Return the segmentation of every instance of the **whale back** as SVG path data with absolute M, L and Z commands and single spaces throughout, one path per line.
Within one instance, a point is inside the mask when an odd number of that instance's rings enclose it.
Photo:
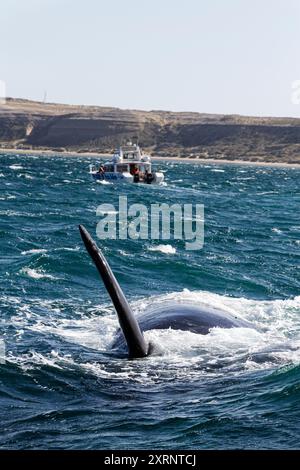
M 174 303 L 166 302 L 154 308 L 148 309 L 144 312 L 136 317 L 138 321 L 141 331 L 144 332 L 157 329 L 158 330 L 171 329 L 176 330 L 189 331 L 197 334 L 206 335 L 214 328 L 254 328 L 250 323 L 240 318 L 229 313 L 205 304 L 196 305 L 187 303 Z M 123 348 L 125 344 L 123 338 L 121 330 L 119 330 L 113 343 L 112 348 Z
M 208 305 L 196 305 L 185 303 L 173 303 L 171 304 L 164 304 L 156 308 L 146 312 L 138 318 L 139 324 L 142 331 L 146 331 L 152 329 L 166 329 L 171 328 L 177 330 L 188 330 L 192 332 L 205 335 L 209 333 L 211 329 L 217 327 L 221 328 L 250 327 L 249 323 L 237 317 Z
M 146 357 L 151 351 L 150 345 L 145 341 L 143 333 L 148 330 L 159 329 L 166 329 L 171 328 L 177 330 L 186 330 L 204 335 L 209 333 L 212 328 L 220 328 L 251 327 L 251 325 L 243 320 L 230 314 L 206 305 L 197 305 L 181 303 L 164 303 L 154 309 L 153 307 L 139 316 L 135 316 L 126 298 L 105 257 L 88 232 L 83 226 L 79 226 L 80 233 L 85 246 L 95 265 L 110 297 L 114 305 L 119 321 L 120 329 L 113 347 L 119 347 L 126 344 L 129 357 L 134 358 Z

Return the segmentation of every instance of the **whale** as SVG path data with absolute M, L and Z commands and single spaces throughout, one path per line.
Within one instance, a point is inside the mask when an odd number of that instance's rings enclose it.
M 142 315 L 136 316 L 133 312 L 128 301 L 103 253 L 84 226 L 79 224 L 80 234 L 84 244 L 99 273 L 105 287 L 111 299 L 118 317 L 120 328 L 116 336 L 111 348 L 121 347 L 125 345 L 129 359 L 134 359 L 143 358 L 148 356 L 154 351 L 154 345 L 146 341 L 143 333 L 150 330 L 163 329 L 170 329 L 188 331 L 198 334 L 205 335 L 209 334 L 213 328 L 253 328 L 252 324 L 234 315 L 211 306 L 204 304 L 196 304 L 185 302 L 166 302 L 154 307 L 147 309 Z

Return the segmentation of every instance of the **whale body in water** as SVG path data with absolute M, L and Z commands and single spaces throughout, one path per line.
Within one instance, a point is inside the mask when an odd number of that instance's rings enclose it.
M 205 305 L 196 305 L 178 302 L 169 303 L 150 309 L 145 312 L 137 319 L 134 314 L 106 259 L 86 229 L 81 224 L 79 228 L 81 236 L 87 250 L 95 264 L 102 279 L 107 291 L 110 296 L 118 316 L 120 327 L 120 331 L 116 336 L 114 346 L 125 342 L 127 346 L 128 354 L 130 358 L 139 358 L 148 356 L 153 349 L 151 344 L 147 343 L 142 332 L 154 329 L 172 329 L 188 331 L 204 335 L 208 334 L 212 328 L 254 328 L 251 324 L 235 316 L 221 310 Z

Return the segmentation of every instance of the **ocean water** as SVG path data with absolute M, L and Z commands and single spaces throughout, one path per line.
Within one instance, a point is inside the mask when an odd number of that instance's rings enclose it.
M 0 299 L 1 323 L 0 338 L 5 344 L 5 361 L 0 366 L 0 448 L 5 449 L 292 449 L 300 448 L 300 277 L 299 273 L 300 227 L 300 171 L 296 169 L 227 165 L 216 165 L 166 162 L 159 165 L 165 173 L 165 184 L 158 186 L 99 184 L 91 181 L 88 172 L 89 158 L 44 157 L 2 154 L 0 158 Z M 118 325 L 112 306 L 96 271 L 82 245 L 77 226 L 83 222 L 95 237 L 97 205 L 110 202 L 118 207 L 118 194 L 127 195 L 129 203 L 142 202 L 147 205 L 157 202 L 205 204 L 205 245 L 200 251 L 187 251 L 183 241 L 111 240 L 99 242 L 136 313 L 164 300 L 204 302 L 221 308 L 253 323 L 254 329 L 214 329 L 206 336 L 181 331 L 153 330 L 145 334 L 155 345 L 154 355 L 144 359 L 130 361 L 110 348 Z

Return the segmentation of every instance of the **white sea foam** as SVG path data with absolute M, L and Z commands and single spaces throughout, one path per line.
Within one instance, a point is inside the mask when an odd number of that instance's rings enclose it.
M 37 322 L 33 325 L 29 327 L 33 331 L 50 334 L 54 334 L 63 338 L 68 341 L 87 347 L 94 349 L 105 351 L 108 349 L 114 337 L 118 325 L 114 315 L 110 315 L 105 317 L 104 321 L 100 325 L 99 323 L 100 317 L 87 318 L 75 320 L 62 319 L 54 323 L 50 321 L 47 325 L 42 322 Z
M 278 234 L 282 234 L 282 230 L 279 229 L 275 227 L 271 229 L 271 231 Z
M 21 271 L 21 273 L 25 274 L 34 279 L 38 279 L 36 280 L 43 279 L 48 279 L 57 280 L 58 278 L 46 273 L 43 272 L 45 271 L 29 268 L 22 268 Z
M 24 173 L 20 173 L 16 176 L 19 178 L 23 178 L 33 180 L 34 178 L 34 177 L 28 174 Z
M 22 255 L 37 254 L 45 253 L 48 251 L 45 249 L 29 249 L 31 250 L 22 251 L 21 253 Z
M 9 166 L 9 168 L 15 170 L 19 170 L 23 169 L 23 166 L 22 166 L 18 164 L 13 164 Z
M 0 211 L 0 215 L 5 215 L 11 217 L 25 217 L 23 216 L 30 217 L 35 217 L 36 215 L 37 214 L 24 212 L 15 211 L 7 209 L 8 210 L 2 210 Z
M 2 210 L 0 211 L 0 215 L 13 216 L 23 216 L 24 214 L 20 212 L 7 209 L 8 210 Z
M 119 249 L 118 252 L 119 252 L 121 256 L 127 256 L 125 257 L 131 256 L 130 253 L 127 252 L 123 250 Z
M 109 185 L 113 184 L 113 183 L 106 180 L 96 180 L 96 183 L 104 185 Z
M 62 368 L 78 368 L 96 376 L 120 380 L 129 379 L 145 384 L 158 380 L 183 379 L 194 380 L 205 374 L 225 374 L 271 368 L 300 363 L 300 296 L 286 300 L 262 301 L 240 298 L 232 298 L 203 291 L 193 292 L 186 290 L 163 295 L 147 297 L 131 303 L 134 311 L 139 317 L 143 311 L 160 305 L 164 302 L 190 303 L 218 308 L 253 323 L 254 329 L 237 328 L 229 329 L 214 328 L 208 335 L 201 335 L 186 331 L 168 329 L 145 331 L 145 338 L 154 345 L 154 354 L 144 360 L 129 362 L 113 357 L 108 360 L 102 357 L 101 353 L 112 354 L 111 345 L 118 327 L 117 318 L 111 307 L 88 304 L 79 306 L 75 299 L 49 301 L 31 300 L 32 304 L 23 304 L 20 300 L 9 297 L 1 298 L 3 304 L 12 306 L 17 313 L 11 320 L 18 333 L 27 329 L 38 335 L 55 336 L 62 341 L 99 351 L 99 360 L 85 362 L 69 354 L 63 355 L 54 350 L 47 356 L 35 350 L 11 359 L 26 369 L 47 366 Z M 64 305 L 73 310 L 74 318 L 63 317 Z M 47 310 L 47 315 L 34 312 L 34 305 Z
M 80 251 L 80 247 L 78 246 L 74 246 L 76 247 L 61 247 L 56 249 L 55 251 L 66 251 L 75 252 Z
M 257 195 L 267 195 L 278 194 L 278 192 L 276 191 L 264 191 L 262 192 L 258 192 Z
M 156 251 L 161 252 L 165 254 L 175 254 L 176 252 L 176 248 L 171 246 L 172 245 L 166 244 L 168 245 L 159 244 L 161 245 L 153 246 L 149 246 L 148 249 L 150 251 Z

